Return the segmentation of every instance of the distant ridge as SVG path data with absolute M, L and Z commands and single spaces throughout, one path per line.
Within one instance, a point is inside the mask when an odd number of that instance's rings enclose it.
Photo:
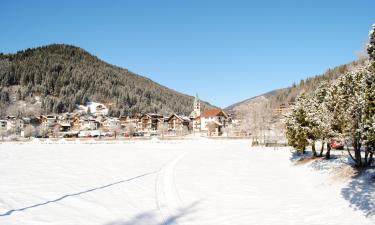
M 247 105 L 247 107 L 251 107 L 255 101 L 259 101 L 260 97 L 264 97 L 268 102 L 268 107 L 275 108 L 282 104 L 288 105 L 296 100 L 295 99 L 300 93 L 304 92 L 308 93 L 315 90 L 318 84 L 323 81 L 332 82 L 337 79 L 340 75 L 345 73 L 360 65 L 364 65 L 367 59 L 368 58 L 362 58 L 357 60 L 350 63 L 344 64 L 336 67 L 332 69 L 328 69 L 325 73 L 302 80 L 297 84 L 292 84 L 290 87 L 273 90 L 264 94 L 247 99 L 237 103 L 234 103 L 224 109 L 234 114 L 238 113 L 238 111 L 244 109 Z
M 267 93 L 256 96 L 249 98 L 237 103 L 231 105 L 225 108 L 225 110 L 230 112 L 234 110 L 233 109 L 239 106 L 247 103 L 250 102 L 259 97 L 263 97 L 262 96 L 267 98 L 271 96 L 276 95 L 284 89 L 277 89 L 267 92 Z

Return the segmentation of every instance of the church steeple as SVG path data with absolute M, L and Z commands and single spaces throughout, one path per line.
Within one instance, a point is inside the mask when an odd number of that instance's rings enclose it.
M 190 118 L 195 118 L 200 116 L 201 114 L 200 105 L 200 101 L 198 95 L 199 94 L 196 94 L 193 105 L 193 110 L 190 115 Z
M 200 116 L 200 111 L 201 113 L 200 106 L 200 101 L 198 95 L 199 94 L 196 94 L 194 102 L 194 110 L 196 117 Z

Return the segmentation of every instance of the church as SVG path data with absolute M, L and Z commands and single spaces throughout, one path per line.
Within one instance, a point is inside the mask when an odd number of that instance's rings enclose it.
M 208 134 L 209 136 L 213 135 L 218 136 L 222 135 L 222 129 L 226 127 L 228 125 L 228 121 L 229 117 L 228 116 L 223 110 L 219 109 L 212 109 L 205 111 L 201 114 L 201 106 L 200 101 L 198 95 L 196 95 L 193 105 L 193 110 L 189 116 L 192 122 L 192 127 L 194 132 L 204 132 Z

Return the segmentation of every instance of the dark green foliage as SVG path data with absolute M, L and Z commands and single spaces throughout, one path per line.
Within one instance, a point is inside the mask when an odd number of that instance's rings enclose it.
M 288 142 L 288 144 L 298 150 L 299 152 L 304 153 L 305 149 L 308 144 L 308 128 L 309 124 L 307 120 L 307 106 L 305 94 L 301 94 L 297 100 L 297 105 L 293 109 L 291 113 L 288 117 L 286 121 L 286 135 Z
M 367 50 L 368 52 L 368 56 L 369 54 L 370 59 L 375 60 L 375 24 L 374 24 L 371 31 L 370 32 L 370 38 Z
M 20 87 L 17 93 L 17 98 L 22 100 L 29 96 L 36 95 L 41 96 L 43 109 L 46 113 L 52 112 L 57 113 L 73 110 L 76 104 L 84 104 L 89 101 L 94 101 L 101 102 L 110 106 L 110 111 L 112 115 L 122 115 L 151 112 L 164 113 L 169 113 L 173 112 L 177 113 L 188 114 L 192 111 L 193 97 L 182 94 L 158 84 L 146 78 L 133 73 L 127 70 L 106 63 L 91 55 L 82 49 L 73 46 L 56 44 L 53 45 L 20 51 L 15 54 L 4 54 L 0 55 L 0 81 L 1 87 L 7 87 L 16 85 Z M 0 92 L 0 101 L 8 101 L 9 95 L 5 92 Z M 202 105 L 203 109 L 211 107 L 207 103 Z

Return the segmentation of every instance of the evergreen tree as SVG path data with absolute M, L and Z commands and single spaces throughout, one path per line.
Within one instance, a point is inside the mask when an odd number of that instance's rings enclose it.
M 308 145 L 308 132 L 307 109 L 307 101 L 306 96 L 303 94 L 297 98 L 295 106 L 293 108 L 291 113 L 287 116 L 286 121 L 286 135 L 288 140 L 288 144 L 296 148 L 299 152 L 304 153 L 307 145 Z
M 373 24 L 372 27 L 372 29 L 369 34 L 370 38 L 367 50 L 370 58 L 371 60 L 375 60 L 375 24 Z

